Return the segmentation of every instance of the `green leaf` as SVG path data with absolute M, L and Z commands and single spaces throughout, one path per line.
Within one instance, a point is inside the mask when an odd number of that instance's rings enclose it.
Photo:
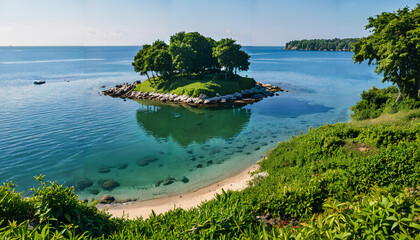
M 411 222 L 409 225 L 409 227 L 416 228 L 414 229 L 420 230 L 420 224 L 414 223 L 416 222 Z
M 394 223 L 391 228 L 392 231 L 397 225 L 398 227 L 398 222 L 394 222 Z
M 69 214 L 67 213 L 65 213 L 64 216 L 68 222 L 71 222 L 71 218 Z

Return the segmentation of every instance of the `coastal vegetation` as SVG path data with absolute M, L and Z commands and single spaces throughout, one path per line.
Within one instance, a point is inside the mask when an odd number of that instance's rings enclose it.
M 169 45 L 158 39 L 150 45 L 145 43 L 134 58 L 133 66 L 135 71 L 142 75 L 146 74 L 148 81 L 138 84 L 136 91 L 157 92 L 172 93 L 190 96 L 198 97 L 201 93 L 213 95 L 223 92 L 227 94 L 232 93 L 251 88 L 255 85 L 255 81 L 250 78 L 240 77 L 237 71 L 245 71 L 249 69 L 250 62 L 249 61 L 250 56 L 245 52 L 241 50 L 241 45 L 237 44 L 235 40 L 227 38 L 216 41 L 210 37 L 206 37 L 196 32 L 184 33 L 186 32 L 180 32 L 170 37 Z
M 324 39 L 296 40 L 288 42 L 286 44 L 284 49 L 289 50 L 301 50 L 322 51 L 350 51 L 353 49 L 353 45 L 357 40 L 358 42 L 358 38 L 348 38 L 342 39 L 336 38 L 334 39 Z
M 174 76 L 171 81 L 166 81 L 160 78 L 138 84 L 135 89 L 137 91 L 147 92 L 168 93 L 179 95 L 184 95 L 194 97 L 199 97 L 201 93 L 209 97 L 215 97 L 217 92 L 222 95 L 225 95 L 237 92 L 241 92 L 241 90 L 250 89 L 254 87 L 256 83 L 254 79 L 245 77 L 239 76 L 234 80 L 226 80 L 218 78 L 218 75 L 214 74 L 206 74 L 202 76 L 192 76 L 188 77 L 178 76 Z
M 36 177 L 42 186 L 33 190 L 33 196 L 24 198 L 15 191 L 13 183 L 5 183 L 0 188 L 0 239 L 239 239 L 417 239 L 420 234 L 420 122 L 419 100 L 413 92 L 417 89 L 415 77 L 411 74 L 417 70 L 404 60 L 382 58 L 374 52 L 361 58 L 356 50 L 356 61 L 376 59 L 380 73 L 383 69 L 384 78 L 403 84 L 403 99 L 395 103 L 394 99 L 399 91 L 394 87 L 383 89 L 373 88 L 361 94 L 361 99 L 353 108 L 353 120 L 348 123 L 327 124 L 315 129 L 310 128 L 306 134 L 301 134 L 277 145 L 260 164 L 261 168 L 248 188 L 239 192 L 228 191 L 215 196 L 213 200 L 205 202 L 194 208 L 187 210 L 176 208 L 166 213 L 157 215 L 153 212 L 148 219 L 134 219 L 114 218 L 94 207 L 96 202 L 79 201 L 72 188 L 64 187 L 52 182 L 45 182 L 42 176 Z M 392 28 L 402 14 L 404 19 L 412 14 L 418 16 L 420 7 L 411 11 L 404 9 L 394 13 L 384 13 L 379 16 L 381 26 L 389 24 L 386 29 Z M 407 70 L 403 77 L 397 78 L 388 62 L 393 61 L 398 70 Z M 362 39 L 359 45 L 375 49 L 378 43 Z M 153 73 L 162 77 L 166 73 L 158 71 Z M 418 27 L 408 32 L 418 31 Z M 413 67 L 409 72 L 406 67 Z M 387 45 L 391 51 L 393 46 Z M 403 53 L 402 59 L 407 55 Z
M 354 44 L 354 61 L 360 63 L 367 60 L 369 64 L 376 65 L 375 72 L 378 74 L 383 74 L 382 82 L 390 82 L 398 87 L 399 94 L 396 100 L 397 102 L 402 96 L 414 100 L 418 100 L 420 85 L 420 37 L 420 30 L 419 26 L 420 22 L 420 3 L 416 8 L 411 10 L 407 7 L 391 13 L 386 12 L 368 19 L 369 23 L 366 27 L 371 33 L 369 36 L 362 38 Z

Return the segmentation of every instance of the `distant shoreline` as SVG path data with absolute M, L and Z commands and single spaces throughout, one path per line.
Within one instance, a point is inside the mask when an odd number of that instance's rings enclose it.
M 330 50 L 324 49 L 322 50 L 318 49 L 314 50 L 308 49 L 299 49 L 295 47 L 291 48 L 283 48 L 283 50 L 300 51 L 316 51 L 320 52 L 324 51 L 329 52 L 351 52 L 351 49 L 346 49 Z

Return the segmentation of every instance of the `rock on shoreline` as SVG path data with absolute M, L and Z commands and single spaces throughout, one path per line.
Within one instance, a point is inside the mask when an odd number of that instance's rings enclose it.
M 170 102 L 187 104 L 192 105 L 205 105 L 234 104 L 244 104 L 257 102 L 268 96 L 274 96 L 275 92 L 281 91 L 285 91 L 277 86 L 273 86 L 269 84 L 264 84 L 258 81 L 253 88 L 244 90 L 223 96 L 217 93 L 215 97 L 208 97 L 203 94 L 196 98 L 183 95 L 179 95 L 167 93 L 162 93 L 134 91 L 135 87 L 141 82 L 137 81 L 132 84 L 127 83 L 113 87 L 108 90 L 103 91 L 103 95 L 108 95 L 114 97 L 134 99 L 143 99 L 156 100 L 164 102 Z

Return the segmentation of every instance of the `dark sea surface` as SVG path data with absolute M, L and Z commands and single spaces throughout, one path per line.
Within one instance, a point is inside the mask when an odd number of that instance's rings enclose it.
M 261 82 L 279 86 L 289 91 L 254 104 L 239 108 L 200 109 L 162 104 L 152 101 L 137 101 L 114 98 L 98 94 L 103 90 L 118 84 L 145 79 L 133 71 L 131 62 L 139 47 L 0 47 L 0 182 L 12 181 L 18 185 L 17 190 L 30 194 L 30 188 L 39 186 L 33 177 L 44 173 L 47 180 L 54 180 L 66 185 L 78 185 L 80 198 L 96 198 L 104 194 L 111 194 L 120 198 L 149 199 L 193 190 L 237 173 L 258 160 L 268 150 L 276 146 L 278 142 L 288 140 L 291 136 L 306 132 L 310 126 L 317 127 L 327 123 L 345 122 L 350 120 L 350 107 L 358 101 L 362 90 L 369 89 L 372 85 L 384 87 L 379 78 L 367 64 L 354 64 L 350 52 L 287 51 L 279 47 L 242 47 L 252 56 L 250 70 L 240 74 L 251 76 Z M 120 186 L 112 190 L 104 190 L 100 184 L 111 179 L 118 182 Z M 156 187 L 156 182 L 175 177 L 175 183 Z M 47 81 L 42 85 L 33 85 L 34 80 Z M 180 181 L 184 176 L 189 179 L 188 184 Z

